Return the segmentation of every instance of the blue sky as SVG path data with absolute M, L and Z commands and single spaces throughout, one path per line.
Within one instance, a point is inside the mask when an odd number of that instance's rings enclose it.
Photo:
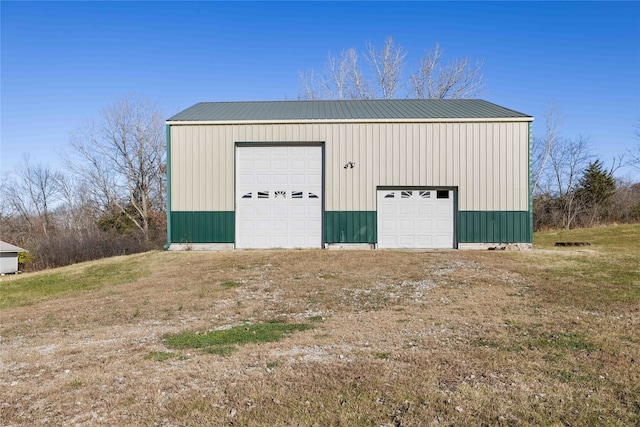
M 379 46 L 389 34 L 408 51 L 407 62 L 415 65 L 422 54 L 439 42 L 447 59 L 466 56 L 483 61 L 487 92 L 481 98 L 534 116 L 534 135 L 544 133 L 544 116 L 551 100 L 564 116 L 563 135 L 567 137 L 589 136 L 596 155 L 606 162 L 640 143 L 632 134 L 640 119 L 640 2 L 632 2 L 292 2 L 227 3 L 212 2 L 1 2 L 0 6 L 1 26 L 1 101 L 0 168 L 10 172 L 21 160 L 23 153 L 30 154 L 32 161 L 61 167 L 57 153 L 68 145 L 69 134 L 121 97 L 134 93 L 145 95 L 163 108 L 167 117 L 200 101 L 296 100 L 299 91 L 298 70 L 323 68 L 328 51 L 337 53 L 352 46 L 363 52 L 367 40 Z M 632 173 L 629 169 L 621 169 L 617 175 Z

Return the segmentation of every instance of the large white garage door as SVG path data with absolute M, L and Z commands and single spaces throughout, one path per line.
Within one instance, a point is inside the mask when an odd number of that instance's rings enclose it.
M 236 150 L 236 248 L 322 248 L 322 148 L 318 146 L 238 146 Z
M 454 192 L 450 190 L 378 190 L 377 197 L 378 248 L 454 248 Z

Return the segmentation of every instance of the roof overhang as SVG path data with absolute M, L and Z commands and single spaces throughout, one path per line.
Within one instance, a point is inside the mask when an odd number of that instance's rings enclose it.
M 396 123 L 475 123 L 518 122 L 531 122 L 535 119 L 529 115 L 524 117 L 480 118 L 409 118 L 387 119 L 316 119 L 306 120 L 302 119 L 284 120 L 206 120 L 202 121 L 194 120 L 193 121 L 167 120 L 166 124 L 171 126 L 198 125 L 236 125 L 259 124 L 370 124 L 377 123 L 381 124 Z

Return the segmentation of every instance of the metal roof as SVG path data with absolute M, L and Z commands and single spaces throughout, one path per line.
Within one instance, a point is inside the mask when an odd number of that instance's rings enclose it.
M 273 101 L 251 102 L 204 102 L 198 103 L 169 118 L 167 122 L 240 122 L 265 121 L 269 122 L 314 121 L 323 121 L 418 120 L 457 119 L 520 119 L 526 121 L 534 120 L 531 116 L 480 99 L 465 99 L 427 100 L 405 99 L 403 100 L 336 100 L 314 101 Z

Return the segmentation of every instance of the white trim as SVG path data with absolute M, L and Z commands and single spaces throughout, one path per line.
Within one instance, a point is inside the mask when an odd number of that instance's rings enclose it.
M 186 125 L 235 125 L 258 124 L 337 124 L 379 123 L 381 124 L 392 123 L 451 123 L 498 122 L 531 122 L 535 119 L 532 117 L 511 117 L 509 118 L 389 118 L 367 119 L 300 119 L 256 120 L 196 120 L 192 121 L 184 120 L 167 120 L 166 124 L 171 126 Z

